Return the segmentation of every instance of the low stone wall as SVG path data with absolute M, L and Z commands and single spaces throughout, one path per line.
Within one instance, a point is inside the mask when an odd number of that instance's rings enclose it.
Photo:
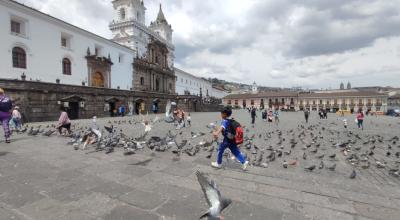
M 69 109 L 74 111 L 75 117 L 80 119 L 94 117 L 92 116 L 103 117 L 110 116 L 110 108 L 117 108 L 122 104 L 126 106 L 127 110 L 136 113 L 136 106 L 142 103 L 143 113 L 149 112 L 150 113 L 154 102 L 158 103 L 159 114 L 164 112 L 168 101 L 176 102 L 180 108 L 182 108 L 188 112 L 198 112 L 212 108 L 202 104 L 200 97 L 192 96 L 180 96 L 169 94 L 147 92 L 98 88 L 83 86 L 68 85 L 28 81 L 0 79 L 0 88 L 4 89 L 7 96 L 11 98 L 14 104 L 19 106 L 26 122 L 35 122 L 42 121 L 57 120 L 59 116 L 59 108 L 63 105 L 69 106 Z

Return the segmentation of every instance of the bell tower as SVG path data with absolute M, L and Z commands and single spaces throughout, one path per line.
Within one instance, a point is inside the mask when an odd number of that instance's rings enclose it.
M 172 33 L 173 31 L 171 25 L 168 23 L 162 10 L 162 5 L 160 4 L 158 15 L 155 21 L 150 23 L 150 29 L 151 29 L 157 34 L 169 43 L 172 43 Z
M 144 4 L 143 0 L 113 0 L 112 2 L 114 10 L 114 18 L 109 27 L 112 32 L 112 37 L 113 41 L 138 51 L 140 56 L 145 50 L 146 40 L 146 34 L 144 33 L 145 25 L 145 14 L 146 8 Z

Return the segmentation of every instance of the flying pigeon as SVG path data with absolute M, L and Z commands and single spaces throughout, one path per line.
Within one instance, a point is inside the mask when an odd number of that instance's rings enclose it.
M 222 220 L 221 212 L 231 204 L 233 202 L 229 199 L 226 199 L 222 197 L 220 192 L 217 187 L 216 183 L 212 180 L 210 181 L 206 178 L 204 174 L 198 171 L 197 170 L 196 175 L 199 183 L 201 187 L 207 202 L 210 207 L 208 211 L 199 218 L 202 219 L 207 217 L 210 220 Z

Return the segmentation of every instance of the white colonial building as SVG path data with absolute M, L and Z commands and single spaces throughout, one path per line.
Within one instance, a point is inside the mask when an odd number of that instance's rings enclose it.
M 221 99 L 225 97 L 230 94 L 228 91 L 222 88 L 216 87 L 213 86 L 211 92 L 211 97 L 218 98 L 216 99 Z
M 9 78 L 14 79 L 24 77 L 29 80 L 67 84 L 79 85 L 83 84 L 93 86 L 112 88 L 130 89 L 132 85 L 133 70 L 132 63 L 136 51 L 94 34 L 36 10 L 14 1 L 6 0 L 1 0 L 0 5 L 0 37 L 1 35 L 0 48 L 0 78 Z
M 160 5 L 160 10 L 156 21 L 152 22 L 149 27 L 145 27 L 145 7 L 143 1 L 135 0 L 116 0 L 112 1 L 115 13 L 115 17 L 109 26 L 113 34 L 113 39 L 109 40 L 34 9 L 12 0 L 0 0 L 0 58 L 0 78 L 11 79 L 18 79 L 76 85 L 81 85 L 129 90 L 134 88 L 133 83 L 135 75 L 135 71 L 133 63 L 136 58 L 141 58 L 146 56 L 149 43 L 155 41 L 164 43 L 168 49 L 168 53 L 163 58 L 170 68 L 173 69 L 174 55 L 174 47 L 172 43 L 172 29 L 166 20 Z
M 169 52 L 167 57 L 168 65 L 173 70 L 174 58 L 174 46 L 172 43 L 172 27 L 168 23 L 160 6 L 158 15 L 155 21 L 150 23 L 150 26 L 146 26 L 145 15 L 146 9 L 143 0 L 113 0 L 112 2 L 114 7 L 114 20 L 110 23 L 109 27 L 112 32 L 114 41 L 138 51 L 138 56 L 141 58 L 147 54 L 147 45 L 154 39 L 164 43 L 167 47 Z
M 206 97 L 211 96 L 212 87 L 212 83 L 206 80 L 199 77 L 193 75 L 177 68 L 174 68 L 176 77 L 176 86 L 175 90 L 178 95 L 193 95 Z

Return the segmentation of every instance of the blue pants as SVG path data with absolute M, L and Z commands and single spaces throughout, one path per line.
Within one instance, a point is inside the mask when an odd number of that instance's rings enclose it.
M 236 144 L 224 142 L 222 142 L 219 147 L 217 161 L 218 164 L 222 164 L 222 160 L 223 154 L 226 148 L 229 148 L 230 150 L 237 159 L 243 164 L 245 163 L 245 159 L 241 152 L 240 151 Z

